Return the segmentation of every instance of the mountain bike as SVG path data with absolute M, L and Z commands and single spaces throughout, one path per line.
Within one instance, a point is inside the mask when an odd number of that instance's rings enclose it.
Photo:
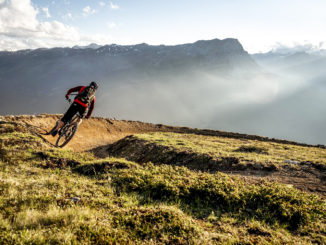
M 63 147 L 72 139 L 76 132 L 78 128 L 82 121 L 83 115 L 80 115 L 78 111 L 72 118 L 69 122 L 65 123 L 65 125 L 59 130 L 58 134 L 59 136 L 56 142 L 55 146 L 58 147 L 62 148 Z M 68 101 L 71 105 L 71 99 L 68 99 Z

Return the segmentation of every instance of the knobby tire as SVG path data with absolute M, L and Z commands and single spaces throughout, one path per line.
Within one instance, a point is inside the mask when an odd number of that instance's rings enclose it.
M 78 127 L 78 122 L 77 124 L 76 122 L 68 126 L 63 126 L 68 128 L 65 128 L 63 132 L 59 136 L 56 142 L 56 146 L 61 148 L 65 146 L 73 137 L 76 132 Z M 68 130 L 72 129 L 70 130 L 72 130 L 71 134 L 66 138 L 65 139 L 63 143 L 63 144 L 60 145 L 60 140 L 64 137 L 66 137 L 66 134 Z

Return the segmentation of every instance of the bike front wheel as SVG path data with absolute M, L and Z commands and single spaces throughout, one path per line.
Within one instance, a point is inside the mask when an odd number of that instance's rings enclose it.
M 78 127 L 78 123 L 76 121 L 75 123 L 68 125 L 64 126 L 64 127 L 59 135 L 59 136 L 56 142 L 56 147 L 60 147 L 61 148 L 65 146 L 73 137 L 76 132 Z

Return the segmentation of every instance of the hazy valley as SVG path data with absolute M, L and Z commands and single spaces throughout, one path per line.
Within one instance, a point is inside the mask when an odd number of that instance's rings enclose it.
M 226 130 L 281 138 L 314 144 L 325 144 L 326 137 L 324 128 L 326 117 L 324 112 L 325 96 L 325 88 L 323 66 L 324 59 L 322 55 L 296 54 L 263 54 L 249 55 L 235 38 L 222 40 L 215 39 L 208 41 L 199 41 L 195 43 L 172 46 L 152 46 L 144 44 L 126 46 L 116 45 L 29 50 L 14 52 L 0 52 L 1 114 L 63 113 L 68 105 L 64 100 L 64 94 L 68 88 L 94 80 L 100 81 L 100 89 L 98 93 L 95 115 L 146 121 L 160 123 Z

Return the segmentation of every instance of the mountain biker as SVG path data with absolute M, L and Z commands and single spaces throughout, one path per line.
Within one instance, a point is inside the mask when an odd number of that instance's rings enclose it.
M 94 81 L 93 81 L 87 86 L 79 86 L 69 89 L 65 96 L 66 99 L 69 100 L 69 95 L 74 92 L 78 92 L 78 93 L 74 99 L 74 101 L 69 108 L 62 118 L 59 120 L 51 131 L 46 134 L 54 136 L 58 133 L 59 129 L 63 127 L 65 123 L 69 122 L 72 118 L 77 112 L 84 118 L 89 119 L 93 111 L 95 104 L 95 93 L 98 87 L 98 84 Z

